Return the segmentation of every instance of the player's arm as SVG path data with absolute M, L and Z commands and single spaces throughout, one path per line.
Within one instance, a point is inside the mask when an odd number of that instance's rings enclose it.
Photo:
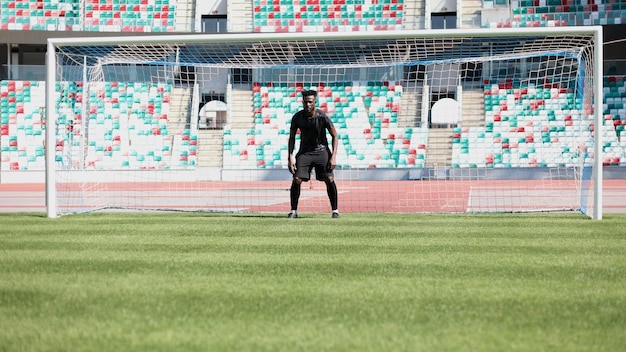
M 332 168 L 333 170 L 336 166 L 336 159 L 338 151 L 338 134 L 334 126 L 334 125 L 331 124 L 328 130 L 331 137 L 332 149 L 332 153 L 329 162 L 331 170 Z
M 295 160 L 293 153 L 295 148 L 295 144 L 296 134 L 297 129 L 293 128 L 293 124 L 291 128 L 290 127 L 290 132 L 288 142 L 288 167 L 289 171 L 293 174 L 295 174 L 296 169 Z

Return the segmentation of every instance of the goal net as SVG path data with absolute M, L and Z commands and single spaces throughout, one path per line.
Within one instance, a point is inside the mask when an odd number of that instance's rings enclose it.
M 601 101 L 598 29 L 594 27 L 545 29 L 446 30 L 357 33 L 310 33 L 155 36 L 49 39 L 46 105 L 47 126 L 46 141 L 47 203 L 49 216 L 109 209 L 288 213 L 291 176 L 287 168 L 287 142 L 291 117 L 302 107 L 301 90 L 314 88 L 318 93 L 317 106 L 330 116 L 339 136 L 336 177 L 340 212 L 375 212 L 434 213 L 580 211 L 594 218 L 602 217 L 598 208 L 601 185 L 599 140 L 604 127 L 593 102 Z M 324 184 L 313 178 L 302 186 L 300 213 L 331 211 Z

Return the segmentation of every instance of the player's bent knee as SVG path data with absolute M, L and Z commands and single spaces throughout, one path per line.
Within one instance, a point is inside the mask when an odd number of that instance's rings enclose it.
M 299 177 L 294 177 L 293 180 L 293 182 L 299 185 L 302 184 L 303 181 L 304 180 Z
M 329 184 L 334 182 L 334 177 L 332 176 L 328 176 L 325 181 L 325 182 Z

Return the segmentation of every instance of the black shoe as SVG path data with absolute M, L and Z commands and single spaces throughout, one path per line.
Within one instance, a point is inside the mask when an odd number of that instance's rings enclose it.
M 333 212 L 332 214 L 332 218 L 339 218 L 340 216 L 338 212 Z
M 290 212 L 287 217 L 290 218 L 298 218 L 298 217 L 297 213 L 291 212 Z

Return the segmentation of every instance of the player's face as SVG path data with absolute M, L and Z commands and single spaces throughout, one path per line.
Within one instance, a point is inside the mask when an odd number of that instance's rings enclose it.
M 315 97 L 311 95 L 312 96 L 309 96 L 303 97 L 303 108 L 306 112 L 308 116 L 312 116 L 315 108 L 316 101 Z

